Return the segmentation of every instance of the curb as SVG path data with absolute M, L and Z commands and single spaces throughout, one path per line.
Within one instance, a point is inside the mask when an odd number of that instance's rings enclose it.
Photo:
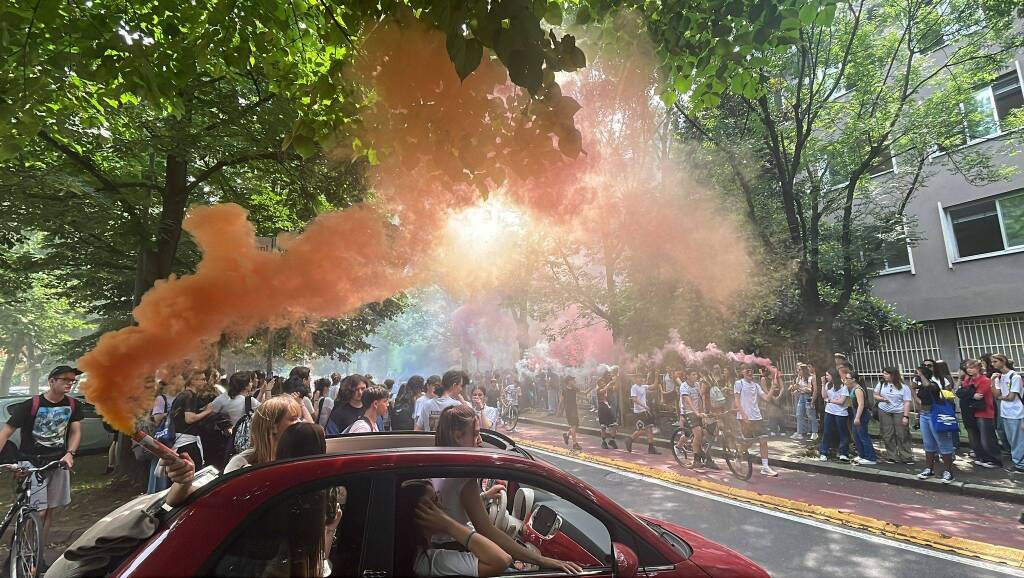
M 538 449 L 551 453 L 607 466 L 727 498 L 816 519 L 830 523 L 862 530 L 906 542 L 1019 568 L 1024 567 L 1024 550 L 1003 546 L 998 546 L 942 534 L 934 531 L 877 520 L 853 513 L 763 494 L 740 488 L 735 488 L 715 482 L 686 476 L 620 460 L 582 452 L 573 452 L 563 448 L 536 441 L 516 441 L 524 447 Z
M 923 490 L 955 494 L 988 499 L 1020 505 L 1024 505 L 1024 489 L 995 487 L 959 481 L 944 485 L 939 479 L 919 480 L 916 475 L 880 470 L 862 466 L 848 466 L 825 462 L 801 460 L 772 456 L 771 462 L 789 469 L 899 485 L 907 485 L 911 483 Z M 554 429 L 565 429 L 565 424 L 527 417 L 520 417 L 518 422 Z M 599 437 L 600 429 L 581 425 L 577 432 Z M 671 449 L 671 441 L 662 438 L 654 437 L 654 445 L 662 448 Z M 717 454 L 719 450 L 712 449 Z

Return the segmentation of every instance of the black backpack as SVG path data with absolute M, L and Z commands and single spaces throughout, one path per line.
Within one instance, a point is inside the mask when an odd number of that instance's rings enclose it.
M 252 410 L 251 396 L 246 396 L 245 401 L 245 411 L 242 417 L 234 424 L 231 443 L 228 448 L 229 457 L 251 448 L 251 432 Z
M 413 404 L 405 401 L 404 403 L 392 405 L 390 412 L 391 431 L 410 431 L 414 429 L 413 410 Z

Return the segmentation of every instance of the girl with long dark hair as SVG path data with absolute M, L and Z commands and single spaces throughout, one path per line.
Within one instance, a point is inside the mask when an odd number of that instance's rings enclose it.
M 935 473 L 936 454 L 940 456 L 945 470 L 942 475 L 942 483 L 949 483 L 953 481 L 952 465 L 954 452 L 956 445 L 953 432 L 940 432 L 935 430 L 932 419 L 933 406 L 945 402 L 942 396 L 942 388 L 939 382 L 935 380 L 932 370 L 926 366 L 917 367 L 916 393 L 919 403 L 919 414 L 920 428 L 926 456 L 926 468 L 918 474 L 918 478 L 923 480 L 932 477 Z

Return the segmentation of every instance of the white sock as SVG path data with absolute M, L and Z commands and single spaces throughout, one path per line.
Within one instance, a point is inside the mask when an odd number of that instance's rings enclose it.
M 769 468 L 768 459 L 766 458 L 761 459 L 763 469 L 764 468 Z

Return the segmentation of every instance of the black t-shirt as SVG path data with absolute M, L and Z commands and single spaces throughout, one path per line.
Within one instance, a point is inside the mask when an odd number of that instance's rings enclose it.
M 43 395 L 39 395 L 39 409 L 34 418 L 31 414 L 33 397 L 11 406 L 9 419 L 7 424 L 21 431 L 20 451 L 27 457 L 48 458 L 44 461 L 51 461 L 60 457 L 67 451 L 67 441 L 70 423 L 82 420 L 82 404 L 77 400 L 72 411 L 70 399 L 66 396 L 56 403 L 50 401 Z
M 337 403 L 334 408 L 331 414 L 330 420 L 334 422 L 339 431 L 343 431 L 362 416 L 364 412 L 364 408 L 356 408 L 351 406 L 350 403 Z
M 567 417 L 571 415 L 574 416 L 578 414 L 577 395 L 578 390 L 575 386 L 571 388 L 567 387 L 562 390 L 563 408 Z
M 198 435 L 199 431 L 199 422 L 188 424 L 185 419 L 185 411 L 198 414 L 203 406 L 202 402 L 195 392 L 186 389 L 177 396 L 172 404 L 171 413 L 176 434 L 183 434 Z

